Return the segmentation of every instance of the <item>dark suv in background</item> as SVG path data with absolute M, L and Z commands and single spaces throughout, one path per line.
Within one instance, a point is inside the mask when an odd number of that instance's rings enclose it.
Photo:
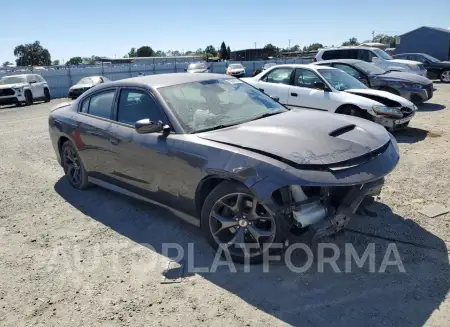
M 450 61 L 442 61 L 427 54 L 421 53 L 406 53 L 402 54 L 399 54 L 392 56 L 397 59 L 401 59 L 412 60 L 422 62 L 424 66 L 427 70 L 427 77 L 431 79 L 439 79 L 445 83 L 450 83 Z

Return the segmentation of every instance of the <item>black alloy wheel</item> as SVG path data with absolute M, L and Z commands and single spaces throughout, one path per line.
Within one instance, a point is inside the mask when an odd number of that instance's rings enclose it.
M 233 260 L 237 262 L 245 263 L 247 258 L 249 263 L 257 263 L 262 261 L 264 252 L 269 251 L 272 244 L 276 242 L 283 243 L 285 235 L 283 219 L 280 219 L 270 213 L 266 209 L 249 191 L 246 187 L 234 182 L 223 182 L 213 190 L 206 200 L 202 210 L 202 229 L 206 237 L 215 250 L 222 246 L 224 251 L 228 252 Z
M 25 105 L 28 106 L 33 104 L 33 97 L 31 91 L 27 90 L 26 92 L 25 90 Z
M 62 147 L 61 156 L 62 161 L 65 174 L 69 182 L 74 188 L 79 189 L 85 189 L 88 185 L 87 174 L 83 164 L 79 157 L 78 153 L 70 141 L 66 141 Z
M 44 101 L 46 102 L 50 102 L 51 98 L 50 94 L 49 89 L 45 88 L 47 89 L 44 89 Z

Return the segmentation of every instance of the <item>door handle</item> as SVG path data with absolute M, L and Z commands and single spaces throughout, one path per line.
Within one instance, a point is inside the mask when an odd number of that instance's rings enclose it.
M 121 141 L 115 138 L 110 138 L 109 140 L 111 144 L 116 145 L 118 145 L 120 142 Z
M 264 92 L 264 89 L 260 88 L 258 89 L 262 92 Z
M 293 92 L 289 95 L 296 97 L 299 95 L 297 93 L 293 93 Z

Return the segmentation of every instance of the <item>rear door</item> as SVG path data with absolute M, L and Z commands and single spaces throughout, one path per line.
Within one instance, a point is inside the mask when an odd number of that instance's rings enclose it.
M 38 81 L 39 80 L 35 77 L 37 76 L 33 74 L 27 76 L 27 81 L 30 85 L 30 88 L 34 99 L 38 98 L 42 98 L 44 95 L 43 88 Z
M 256 83 L 253 85 L 261 91 L 265 93 L 270 96 L 278 96 L 280 104 L 287 104 L 288 102 L 289 92 L 291 80 L 291 76 L 295 68 L 289 67 L 278 67 L 280 68 L 275 68 L 269 71 Z
M 114 139 L 109 132 L 111 126 L 113 115 L 113 109 L 115 102 L 116 92 L 116 88 L 98 91 L 82 101 L 79 108 L 79 123 L 72 137 L 79 151 L 82 160 L 88 173 L 92 176 L 103 179 L 111 173 L 112 165 L 116 156 L 114 146 Z

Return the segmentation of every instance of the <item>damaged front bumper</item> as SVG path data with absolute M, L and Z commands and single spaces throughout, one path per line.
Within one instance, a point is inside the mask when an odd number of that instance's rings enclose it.
M 308 227 L 313 231 L 313 239 L 317 240 L 327 236 L 333 235 L 345 227 L 351 218 L 353 218 L 355 214 L 365 197 L 370 196 L 376 196 L 380 194 L 384 182 L 384 178 L 362 185 L 355 185 L 350 189 L 341 202 L 334 213 L 317 223 Z
M 405 116 L 401 118 L 390 118 L 383 116 L 380 115 L 372 116 L 373 121 L 385 127 L 386 128 L 390 131 L 394 131 L 402 129 L 407 127 L 410 121 L 414 116 L 416 112 L 412 112 L 407 115 L 403 115 Z

